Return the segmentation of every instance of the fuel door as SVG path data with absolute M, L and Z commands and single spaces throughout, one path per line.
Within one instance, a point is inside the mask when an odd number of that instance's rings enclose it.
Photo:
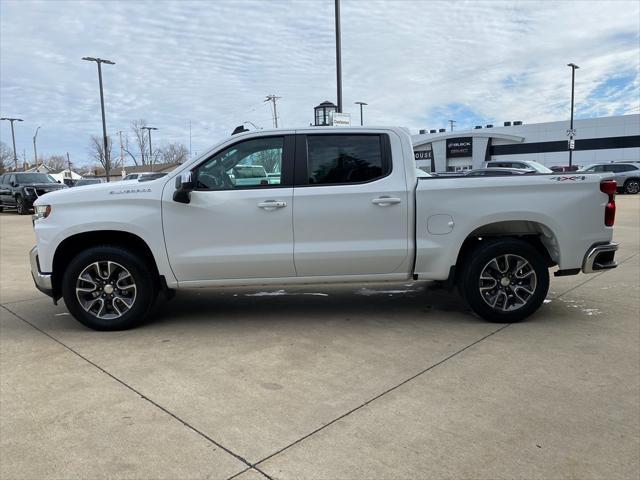
M 427 229 L 430 234 L 437 235 L 443 235 L 451 233 L 453 229 L 455 224 L 453 219 L 450 215 L 444 214 L 437 214 L 429 217 L 427 221 Z

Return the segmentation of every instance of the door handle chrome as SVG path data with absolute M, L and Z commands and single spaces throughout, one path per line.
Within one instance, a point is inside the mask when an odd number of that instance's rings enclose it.
M 376 198 L 372 200 L 372 203 L 376 205 L 383 206 L 387 206 L 401 203 L 402 199 L 395 197 L 386 197 L 382 197 Z
M 286 207 L 287 203 L 283 201 L 282 201 L 266 200 L 268 201 L 261 202 L 257 204 L 258 207 L 267 210 L 272 210 Z

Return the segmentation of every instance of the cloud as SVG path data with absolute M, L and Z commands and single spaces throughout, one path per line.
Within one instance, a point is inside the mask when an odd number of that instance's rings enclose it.
M 246 120 L 270 128 L 271 112 L 263 97 L 271 92 L 283 97 L 278 106 L 281 127 L 307 126 L 312 120 L 314 106 L 327 99 L 335 101 L 335 59 L 333 0 L 253 1 L 141 2 L 55 1 L 33 2 L 3 1 L 0 5 L 0 108 L 3 115 L 21 116 L 26 121 L 16 127 L 18 150 L 26 149 L 30 158 L 32 132 L 41 124 L 37 149 L 45 154 L 69 152 L 78 164 L 87 162 L 88 137 L 101 131 L 96 65 L 79 60 L 84 56 L 100 56 L 117 62 L 103 67 L 108 131 L 128 130 L 131 119 L 144 118 L 160 129 L 154 136 L 154 145 L 177 140 L 188 145 L 191 119 L 194 151 L 202 151 Z M 415 129 L 445 127 L 449 117 L 458 121 L 458 128 L 517 119 L 528 123 L 567 118 L 570 92 L 570 61 L 577 63 L 576 92 L 577 117 L 638 113 L 640 14 L 639 2 L 490 2 L 384 1 L 342 0 L 344 106 L 358 120 L 356 101 L 365 101 L 365 123 L 381 125 L 402 125 Z M 9 138 L 8 124 L 1 129 L 3 142 Z

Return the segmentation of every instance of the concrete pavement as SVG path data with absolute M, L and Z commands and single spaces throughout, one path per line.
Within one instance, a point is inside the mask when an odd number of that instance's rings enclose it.
M 138 329 L 126 332 L 100 333 L 87 330 L 33 288 L 26 255 L 34 241 L 29 218 L 0 213 L 0 312 L 0 478 L 232 478 L 402 478 L 639 478 L 640 424 L 640 283 L 638 262 L 640 249 L 640 197 L 620 196 L 615 238 L 623 242 L 620 268 L 603 274 L 553 279 L 548 303 L 527 322 L 507 326 L 486 323 L 472 315 L 456 296 L 413 283 L 367 287 L 308 287 L 180 292 L 173 301 L 159 303 L 155 319 Z

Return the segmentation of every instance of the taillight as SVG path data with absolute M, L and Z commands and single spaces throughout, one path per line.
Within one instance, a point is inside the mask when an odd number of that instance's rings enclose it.
M 608 195 L 608 201 L 605 207 L 605 211 L 604 220 L 605 225 L 610 227 L 614 225 L 616 208 L 615 200 L 615 196 L 617 189 L 617 184 L 615 180 L 605 180 L 600 183 L 600 191 Z

